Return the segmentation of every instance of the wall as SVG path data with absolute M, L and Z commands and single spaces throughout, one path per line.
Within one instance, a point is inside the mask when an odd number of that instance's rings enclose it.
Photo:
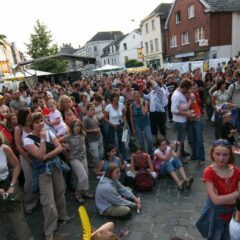
M 200 47 L 198 42 L 195 42 L 195 30 L 199 27 L 205 27 L 205 39 L 209 39 L 209 14 L 204 12 L 204 8 L 200 1 L 196 0 L 177 0 L 173 9 L 170 17 L 168 23 L 168 28 L 166 31 L 166 37 L 167 55 L 173 55 L 185 52 L 189 52 L 206 48 L 206 46 Z M 182 46 L 181 43 L 181 32 L 189 31 L 190 44 Z M 195 6 L 195 17 L 188 19 L 188 6 L 193 5 Z M 177 37 L 177 47 L 170 48 L 170 37 L 176 35 Z M 176 12 L 180 11 L 181 15 L 181 22 L 176 25 Z
M 155 59 L 160 59 L 161 64 L 162 66 L 162 58 L 163 60 L 162 51 L 162 38 L 161 31 L 160 16 L 154 16 L 141 23 L 143 24 L 142 25 L 141 29 L 142 31 L 142 37 L 144 52 L 144 61 L 146 62 Z M 153 52 L 151 52 L 150 41 L 152 40 L 153 42 L 154 48 Z M 158 51 L 156 51 L 155 41 L 156 37 L 158 40 Z M 145 42 L 148 42 L 148 47 L 149 51 L 147 54 L 145 47 Z M 155 21 L 155 28 L 156 29 L 152 30 L 152 22 L 153 18 Z M 149 31 L 147 34 L 146 31 L 146 24 L 147 22 Z
M 232 46 L 230 45 L 226 45 L 222 46 L 218 46 L 212 47 L 210 49 L 210 59 L 213 58 L 222 58 L 229 57 L 229 59 L 232 55 Z M 214 54 L 217 57 L 213 57 Z
M 233 13 L 232 16 L 232 52 L 231 56 L 235 56 L 238 52 L 239 50 L 240 52 L 240 13 Z

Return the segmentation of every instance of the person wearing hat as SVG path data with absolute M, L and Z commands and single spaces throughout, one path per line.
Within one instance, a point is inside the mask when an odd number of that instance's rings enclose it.
M 7 114 L 11 112 L 10 111 L 8 107 L 4 104 L 4 96 L 0 95 L 0 120 L 4 120 L 5 122 Z
M 240 70 L 236 70 L 238 71 L 235 71 L 234 75 L 236 79 L 236 81 L 229 86 L 228 93 L 229 103 L 230 101 L 235 108 L 235 113 L 232 117 L 232 122 L 233 126 L 237 129 L 238 133 L 240 133 L 240 123 L 239 125 L 240 117 Z

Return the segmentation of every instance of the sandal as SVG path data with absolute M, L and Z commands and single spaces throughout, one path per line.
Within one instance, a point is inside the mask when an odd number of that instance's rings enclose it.
M 187 177 L 186 186 L 187 188 L 191 188 L 192 183 L 193 185 L 194 179 L 191 175 L 188 179 Z
M 185 186 L 186 186 L 187 182 L 187 180 L 183 180 L 180 184 L 177 185 L 177 187 L 179 191 L 183 191 Z
M 75 196 L 75 197 L 78 202 L 78 203 L 83 204 L 86 202 L 82 195 L 78 195 L 80 196 Z

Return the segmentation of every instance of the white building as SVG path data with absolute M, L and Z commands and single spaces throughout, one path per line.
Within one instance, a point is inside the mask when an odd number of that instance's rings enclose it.
M 101 56 L 104 48 L 112 42 L 122 36 L 123 36 L 123 33 L 119 31 L 111 31 L 109 32 L 99 32 L 92 37 L 85 45 L 85 46 L 75 53 L 76 55 L 92 57 L 96 58 L 96 64 L 97 66 L 101 66 Z
M 140 53 L 141 53 L 142 45 L 141 46 L 142 41 L 142 37 L 141 34 L 140 29 L 137 29 L 125 35 L 114 41 L 104 48 L 103 51 L 101 58 L 102 65 L 108 64 L 115 65 L 122 67 L 125 67 L 125 63 L 130 59 L 134 59 L 138 61 L 142 61 L 143 59 Z
M 143 47 L 144 51 L 144 58 L 145 64 L 147 67 L 151 67 L 155 69 L 159 69 L 162 65 L 163 64 L 163 60 L 165 57 L 165 36 L 164 25 L 168 15 L 171 5 L 172 4 L 160 4 L 157 8 L 141 21 L 140 25 L 142 34 Z

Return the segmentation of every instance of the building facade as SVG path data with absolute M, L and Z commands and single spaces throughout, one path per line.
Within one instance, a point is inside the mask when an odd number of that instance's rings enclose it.
M 211 0 L 175 0 L 173 3 L 165 25 L 166 34 L 167 57 L 169 62 L 175 62 L 190 61 L 235 56 L 240 49 L 240 36 L 239 38 L 240 20 L 239 16 L 240 10 L 240 0 L 217 0 L 219 1 Z
M 142 38 L 141 34 L 140 29 L 137 29 L 125 35 L 114 41 L 104 48 L 103 51 L 101 58 L 102 65 L 108 64 L 115 65 L 122 67 L 125 67 L 125 63 L 130 59 L 134 59 L 138 61 L 143 61 L 143 59 L 140 53 Z
M 141 21 L 140 25 L 142 34 L 142 44 L 144 51 L 144 60 L 145 64 L 147 67 L 151 67 L 155 69 L 159 69 L 162 65 L 165 57 L 165 34 L 164 25 L 166 21 L 170 8 L 171 4 L 160 4 L 156 9 L 145 18 Z
M 92 57 L 96 58 L 96 63 L 97 67 L 102 65 L 101 60 L 102 53 L 104 48 L 108 45 L 115 40 L 116 40 L 122 36 L 123 36 L 123 33 L 119 31 L 111 31 L 109 32 L 99 32 L 92 37 L 85 45 L 83 48 L 81 48 L 78 52 L 74 53 L 78 55 L 83 54 L 85 54 L 85 56 Z

